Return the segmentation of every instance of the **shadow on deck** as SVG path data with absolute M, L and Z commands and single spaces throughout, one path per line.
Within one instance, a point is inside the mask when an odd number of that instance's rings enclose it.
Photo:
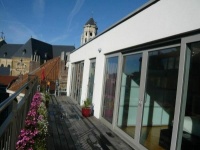
M 48 110 L 49 128 L 49 134 L 47 141 L 47 146 L 48 150 L 105 150 L 118 150 L 116 149 L 125 150 L 131 150 L 133 149 L 120 139 L 120 138 L 93 116 L 88 118 L 82 117 L 81 112 L 80 106 L 72 101 L 69 97 L 63 96 L 58 97 L 52 96 L 50 101 Z

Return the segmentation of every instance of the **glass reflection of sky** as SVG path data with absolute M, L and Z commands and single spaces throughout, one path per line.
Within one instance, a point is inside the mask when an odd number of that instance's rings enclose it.
M 117 55 L 116 57 L 112 57 L 107 60 L 108 61 L 107 64 L 108 64 L 107 67 L 107 74 L 114 74 L 112 73 L 116 74 L 117 72 L 118 59 Z
M 135 73 L 135 72 L 139 72 L 140 71 L 141 63 L 141 59 L 142 55 L 140 54 L 136 54 L 138 55 L 129 55 L 124 57 L 124 59 L 126 63 L 126 65 L 124 67 L 124 73 L 128 75 L 129 73 L 129 75 Z

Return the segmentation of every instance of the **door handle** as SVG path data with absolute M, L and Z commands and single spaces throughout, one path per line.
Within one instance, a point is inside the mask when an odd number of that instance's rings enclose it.
M 141 108 L 142 104 L 142 100 L 139 99 L 139 105 Z

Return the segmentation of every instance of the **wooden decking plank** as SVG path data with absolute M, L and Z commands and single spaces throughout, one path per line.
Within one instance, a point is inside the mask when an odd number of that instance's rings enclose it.
M 68 131 L 67 133 L 68 129 L 67 124 L 65 124 L 64 119 L 66 119 L 66 118 L 62 111 L 62 107 L 61 109 L 59 105 L 56 109 L 57 109 L 57 111 L 56 120 L 59 127 L 58 130 L 59 133 L 61 138 L 61 142 L 62 146 L 66 149 L 76 149 L 73 141 L 69 133 Z M 54 102 L 58 104 L 60 103 L 58 103 L 56 98 L 54 98 Z
M 73 142 L 71 135 L 70 137 L 70 134 L 68 130 L 66 130 L 67 126 L 63 120 L 61 123 L 61 124 L 63 128 L 63 132 L 65 136 L 65 137 L 67 140 L 66 139 L 68 147 L 70 150 L 75 150 L 76 149 L 74 144 L 74 140 Z
M 54 122 L 52 122 L 52 127 L 53 133 L 52 131 L 53 135 L 54 143 L 55 147 L 54 145 L 55 148 L 60 150 L 61 148 L 62 150 L 61 142 L 60 144 L 60 139 L 57 129 L 56 123 Z
M 54 96 L 54 104 L 56 104 L 55 107 L 56 112 L 54 118 L 55 116 L 55 121 L 57 126 L 57 130 L 59 135 L 61 146 L 62 148 L 60 149 L 64 150 L 67 149 L 65 150 L 69 149 L 67 142 L 67 140 L 63 131 L 65 130 L 63 128 L 61 122 L 63 122 L 63 120 L 61 120 L 61 114 L 60 109 L 56 100 Z
M 51 126 L 49 124 L 48 129 L 48 132 L 49 134 L 47 138 L 47 149 L 50 150 L 55 150 L 54 146 L 53 135 Z M 50 124 L 52 123 L 48 123 Z
M 108 128 L 104 125 L 98 120 L 94 117 L 88 117 L 83 119 L 85 123 L 90 127 L 88 128 L 94 128 L 93 130 L 93 134 L 96 134 L 94 135 L 99 137 L 98 138 L 104 141 L 105 140 L 109 140 L 105 142 L 109 142 L 108 143 L 107 147 L 109 147 L 110 150 L 112 147 L 109 146 L 112 142 L 112 145 L 114 149 L 133 149 L 127 144 L 126 144 L 117 136 Z M 77 112 L 80 116 L 81 115 L 81 111 L 79 106 L 78 108 L 75 104 L 74 106 L 75 106 L 74 108 Z
M 74 105 L 73 108 L 76 112 L 82 119 L 82 124 L 85 124 L 82 126 L 86 126 L 87 129 L 90 130 L 91 133 L 87 135 L 87 137 L 88 139 L 91 135 L 93 138 L 93 140 L 98 141 L 96 142 L 98 146 L 98 144 L 100 140 L 100 133 L 95 129 L 94 125 L 91 124 L 88 120 L 88 118 L 82 117 L 81 111 L 80 108 Z M 89 145 L 93 147 L 91 148 L 96 148 L 94 147 L 94 143 L 93 143 Z M 104 149 L 108 149 L 108 148 L 108 146 L 104 145 Z M 92 141 L 87 139 L 87 142 L 89 143 L 88 141 Z M 109 148 L 111 150 L 112 150 L 112 147 Z M 99 146 L 101 147 L 100 144 Z
M 52 129 L 52 135 L 54 143 L 54 147 L 57 149 L 61 149 L 62 148 L 61 145 L 59 135 L 57 129 L 56 123 L 55 122 L 55 118 L 54 116 L 55 112 L 54 114 L 55 108 L 53 107 L 52 106 L 51 111 L 52 113 L 49 118 L 50 118 L 50 122 L 48 123 L 52 123 L 50 125 Z M 53 104 L 52 98 L 50 98 L 50 104 Z
M 68 149 L 68 147 L 65 136 L 63 132 L 63 129 L 59 119 L 57 117 L 56 120 L 57 130 L 59 135 L 61 146 L 62 148 L 60 149 L 64 149 L 62 150 L 67 149 Z
M 48 112 L 48 121 L 49 123 L 48 128 L 48 132 L 49 134 L 47 138 L 47 149 L 50 150 L 55 150 L 53 136 L 52 126 L 51 128 L 52 123 L 53 119 L 52 121 L 52 116 L 51 116 L 53 112 L 53 108 L 51 100 L 49 103 Z
M 88 141 L 89 139 L 89 135 L 92 135 L 92 128 L 90 128 L 83 122 L 82 118 L 83 117 L 79 115 L 81 114 L 77 114 L 77 112 L 74 108 L 73 103 L 68 102 L 63 105 L 69 106 L 67 107 L 71 109 L 67 109 L 71 111 L 67 113 L 72 113 L 68 115 L 71 116 L 69 115 L 73 116 L 77 116 L 77 118 L 75 119 L 70 119 L 70 120 L 73 125 L 73 127 L 77 134 L 79 139 L 80 139 L 80 141 L 82 149 L 94 149 L 93 143 L 91 146 Z M 97 141 L 97 140 L 98 139 L 94 140 Z
M 79 136 L 82 134 L 86 131 L 89 130 L 85 127 L 83 126 L 86 124 L 82 124 L 80 126 L 80 123 L 82 123 L 82 120 L 76 117 L 77 114 L 75 112 L 70 104 L 64 103 L 64 106 L 62 107 L 68 107 L 66 108 L 68 112 L 67 113 L 68 115 L 67 116 L 69 120 L 69 121 L 68 125 L 70 123 L 74 125 L 70 127 L 72 128 L 68 131 L 71 132 L 72 136 L 73 139 L 77 141 L 77 139 L 79 139 L 78 141 L 81 143 L 78 143 L 78 146 L 80 146 L 79 149 L 83 149 L 90 150 L 91 148 L 86 141 L 85 137 L 86 139 L 87 137 Z M 85 133 L 84 135 L 86 135 Z
M 66 124 L 68 128 L 68 132 L 70 136 L 72 141 L 74 144 L 76 148 L 76 149 L 80 149 L 81 148 L 82 149 L 80 145 L 80 139 L 79 141 L 77 130 L 74 129 L 75 125 L 76 126 L 73 122 L 73 125 L 66 117 L 65 121 L 65 125 Z
M 101 149 L 102 150 L 107 149 L 111 150 L 118 149 L 124 149 L 129 150 L 133 149 L 124 142 L 115 134 L 108 128 L 97 119 L 93 116 L 88 118 L 83 117 L 81 113 L 81 109 L 79 105 L 70 98 L 65 96 L 61 96 L 57 97 L 52 96 L 51 103 L 49 103 L 49 109 L 50 113 L 49 118 L 51 125 L 52 123 L 50 130 L 48 131 L 52 132 L 55 148 L 60 150 L 64 149 L 85 150 Z M 60 146 L 57 145 L 60 144 Z M 56 140 L 57 137 L 57 142 Z

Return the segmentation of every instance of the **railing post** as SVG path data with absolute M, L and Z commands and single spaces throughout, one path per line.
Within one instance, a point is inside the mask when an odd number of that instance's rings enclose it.
M 17 142 L 17 137 L 18 133 L 15 132 L 17 132 L 16 128 L 17 118 L 16 119 L 17 115 L 17 101 L 16 97 L 14 101 L 13 99 L 12 108 L 12 113 L 13 117 L 11 123 L 12 121 L 11 134 L 11 145 L 10 146 L 11 150 L 15 150 L 16 140 Z

